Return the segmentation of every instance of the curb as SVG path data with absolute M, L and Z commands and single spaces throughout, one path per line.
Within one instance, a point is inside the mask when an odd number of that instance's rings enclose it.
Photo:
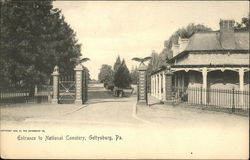
M 64 113 L 61 115 L 67 115 L 73 113 L 82 109 L 88 106 L 88 104 L 84 105 L 83 105 L 76 109 L 75 110 Z
M 148 121 L 144 119 L 140 118 L 136 115 L 137 113 L 137 104 L 136 102 L 133 106 L 133 110 L 132 114 L 133 118 L 137 119 L 138 120 L 149 125 L 152 125 L 157 126 L 158 124 Z

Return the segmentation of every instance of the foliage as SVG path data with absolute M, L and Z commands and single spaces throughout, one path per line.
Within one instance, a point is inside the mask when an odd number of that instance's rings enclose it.
M 59 9 L 53 8 L 52 1 L 49 0 L 45 1 L 15 1 L 12 0 L 1 3 L 1 38 L 0 73 L 1 81 L 0 87 L 10 83 L 13 85 L 20 84 L 28 86 L 33 86 L 47 81 L 55 65 L 59 66 L 61 72 L 71 72 L 74 66 L 74 62 L 70 62 L 69 59 L 80 57 L 80 44 L 77 42 L 75 33 L 65 21 Z
M 164 45 L 166 49 L 171 49 L 173 43 L 176 44 L 178 40 L 179 37 L 184 38 L 190 38 L 193 34 L 197 32 L 201 32 L 212 31 L 212 29 L 201 24 L 194 25 L 196 24 L 192 23 L 190 24 L 184 28 L 182 28 L 178 29 L 175 33 L 171 35 L 169 39 L 166 41 L 165 41 Z
M 125 88 L 130 87 L 131 83 L 131 77 L 129 71 L 127 67 L 124 58 L 121 64 L 117 69 L 117 70 L 114 74 L 114 83 L 116 87 L 121 88 Z M 115 64 L 117 64 L 116 62 Z
M 152 59 L 150 61 L 148 65 L 148 73 L 152 73 L 154 71 L 159 69 L 159 62 L 161 61 L 158 53 L 157 53 L 153 50 L 151 54 Z
M 237 22 L 235 28 L 236 31 L 249 31 L 250 25 L 250 18 L 249 20 L 250 16 L 250 11 L 248 14 L 248 17 L 243 17 L 240 23 Z
M 162 67 L 166 65 L 167 60 L 172 58 L 173 57 L 173 53 L 171 49 L 173 43 L 177 43 L 179 37 L 184 38 L 189 38 L 196 32 L 212 31 L 211 30 L 211 28 L 209 28 L 203 25 L 199 24 L 196 25 L 192 23 L 187 26 L 187 27 L 179 29 L 171 35 L 169 39 L 165 41 L 164 46 L 164 48 L 159 54 L 157 53 L 153 50 L 151 54 L 152 59 L 150 61 L 148 65 L 147 74 L 148 78 L 147 85 L 150 90 L 151 82 L 149 81 L 150 77 L 150 76 L 153 72 L 158 70 Z
M 114 75 L 112 68 L 112 66 L 110 65 L 103 64 L 98 75 L 98 80 L 102 83 L 108 84 L 112 84 L 113 82 L 113 73 Z
M 196 25 L 192 23 L 190 24 L 184 28 L 181 28 L 176 31 L 171 35 L 169 39 L 164 42 L 164 48 L 159 54 L 154 51 L 153 50 L 151 56 L 152 58 L 150 62 L 149 61 L 148 70 L 148 74 L 151 74 L 152 72 L 157 70 L 163 66 L 166 65 L 166 61 L 169 59 L 171 59 L 173 54 L 171 48 L 173 43 L 177 43 L 179 37 L 184 38 L 190 38 L 194 33 L 198 32 L 211 31 L 211 28 L 209 28 L 201 24 L 198 24 Z
M 115 63 L 113 67 L 115 73 L 116 72 L 117 72 L 118 69 L 122 63 L 121 62 L 120 56 L 118 56 Z

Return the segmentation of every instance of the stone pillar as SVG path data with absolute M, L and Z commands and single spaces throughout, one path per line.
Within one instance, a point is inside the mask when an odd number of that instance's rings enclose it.
M 138 101 L 137 103 L 141 105 L 146 105 L 148 104 L 147 97 L 147 83 L 146 79 L 147 77 L 146 73 L 147 67 L 146 68 L 145 64 L 141 63 L 138 70 L 139 70 L 139 83 L 138 88 L 139 86 L 138 91 L 139 91 L 138 94 Z
M 166 88 L 165 87 L 166 83 L 165 80 L 166 82 L 165 77 L 164 71 L 162 74 L 163 76 L 163 98 L 162 98 L 164 102 L 166 99 Z
M 168 65 L 167 70 L 165 74 L 165 87 L 166 97 L 165 95 L 166 99 L 166 102 L 171 102 L 172 98 L 172 78 L 173 74 L 170 70 L 170 65 L 169 67 Z
M 53 97 L 51 103 L 54 104 L 58 104 L 58 98 L 59 84 L 59 70 L 58 66 L 55 66 L 54 69 L 53 73 L 51 74 L 53 77 Z
M 74 71 L 75 69 L 75 84 L 76 92 L 75 97 L 76 95 L 75 100 L 75 104 L 80 105 L 84 104 L 83 103 L 82 98 L 83 94 L 82 96 L 82 82 L 83 66 L 80 64 L 79 64 L 75 67 Z
M 82 96 L 83 101 L 84 102 L 82 103 L 87 102 L 88 98 L 88 81 L 89 75 L 87 74 L 89 74 L 87 70 L 84 68 L 83 74 L 82 85 L 82 92 L 83 96 L 82 94 L 83 98 Z
M 203 82 L 202 86 L 203 92 L 202 94 L 203 98 L 202 96 L 203 104 L 207 104 L 207 68 L 205 67 L 206 68 L 202 68 L 202 72 Z
M 244 95 L 243 97 L 244 93 L 243 95 L 244 89 L 244 70 L 245 69 L 241 68 L 239 70 L 239 82 L 240 96 L 240 105 L 242 105 L 243 107 L 244 103 Z

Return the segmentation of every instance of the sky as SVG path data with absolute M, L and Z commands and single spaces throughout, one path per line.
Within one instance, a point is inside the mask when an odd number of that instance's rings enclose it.
M 82 45 L 81 51 L 83 56 L 92 59 L 84 64 L 90 71 L 91 79 L 98 79 L 98 74 L 102 64 L 113 65 L 118 55 L 123 59 L 124 58 L 129 69 L 133 66 L 138 66 L 138 62 L 132 61 L 132 57 L 141 57 L 150 56 L 153 49 L 158 53 L 162 51 L 164 47 L 164 41 L 168 39 L 174 32 L 180 28 L 184 27 L 191 23 L 202 24 L 215 30 L 219 30 L 219 23 L 220 19 L 233 19 L 237 22 L 241 22 L 241 17 L 246 17 L 249 12 L 249 2 L 245 1 L 235 2 L 237 1 L 221 1 L 217 2 L 213 1 L 207 1 L 205 2 L 197 1 L 121 1 L 57 1 L 53 2 L 54 7 L 61 9 L 66 21 L 76 33 L 76 37 Z

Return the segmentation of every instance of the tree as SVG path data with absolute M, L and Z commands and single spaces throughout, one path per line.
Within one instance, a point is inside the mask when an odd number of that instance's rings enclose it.
M 172 48 L 172 44 L 176 44 L 178 40 L 179 37 L 184 38 L 190 38 L 193 34 L 197 32 L 201 32 L 212 31 L 212 29 L 201 24 L 196 24 L 192 23 L 187 26 L 179 29 L 172 34 L 169 38 L 169 39 L 164 42 L 164 47 L 162 51 L 159 54 L 157 53 L 153 50 L 151 54 L 152 59 L 150 61 L 148 65 L 148 71 L 147 69 L 148 75 L 151 75 L 151 73 L 159 69 L 163 66 L 167 64 L 166 63 L 167 60 L 172 58 L 173 56 Z M 149 86 L 150 84 L 148 80 Z
M 151 54 L 152 59 L 149 61 L 148 68 L 148 73 L 150 74 L 154 71 L 155 71 L 159 69 L 159 65 L 160 59 L 159 54 L 157 53 L 153 50 Z
M 59 66 L 61 72 L 69 72 L 73 70 L 75 63 L 68 60 L 71 58 L 75 58 L 80 57 L 81 53 L 80 52 L 81 45 L 77 43 L 76 35 L 69 25 L 65 22 L 64 18 L 59 9 L 53 7 L 51 0 L 43 1 L 18 1 L 11 0 L 1 3 L 1 36 L 0 75 L 1 79 L 0 85 L 1 87 L 9 85 L 23 85 L 32 88 L 37 84 L 45 83 L 49 78 L 52 71 L 55 65 Z
M 121 64 L 121 61 L 120 56 L 118 56 L 115 63 L 113 67 L 115 73 L 116 71 L 117 73 L 117 71 Z
M 243 17 L 240 23 L 237 22 L 235 28 L 236 31 L 249 31 L 250 25 L 250 18 L 249 20 L 250 16 L 250 11 L 248 14 L 248 17 Z
M 112 66 L 111 65 L 103 64 L 98 75 L 98 80 L 102 83 L 108 84 L 112 84 L 113 82 L 113 73 L 114 75 L 112 68 Z
M 131 77 L 129 71 L 127 67 L 124 58 L 121 64 L 118 68 L 117 70 L 114 74 L 114 83 L 116 87 L 121 88 L 125 88 L 130 87 L 131 83 Z
M 169 39 L 164 42 L 164 47 L 167 49 L 171 49 L 173 43 L 176 44 L 178 40 L 179 37 L 184 38 L 190 38 L 193 34 L 197 32 L 201 32 L 212 31 L 212 29 L 201 24 L 194 25 L 196 24 L 192 23 L 190 24 L 184 28 L 181 28 L 176 31 L 171 35 Z
M 151 53 L 152 59 L 149 64 L 149 73 L 151 73 L 156 70 L 157 70 L 166 63 L 166 59 L 171 59 L 173 54 L 171 48 L 172 48 L 172 44 L 176 44 L 178 40 L 179 37 L 184 38 L 190 38 L 194 33 L 199 32 L 212 31 L 211 28 L 205 26 L 201 24 L 198 24 L 196 25 L 192 23 L 190 24 L 184 28 L 181 28 L 174 32 L 169 38 L 169 39 L 164 42 L 164 47 L 162 51 L 158 54 L 154 51 L 152 51 L 152 55 Z

